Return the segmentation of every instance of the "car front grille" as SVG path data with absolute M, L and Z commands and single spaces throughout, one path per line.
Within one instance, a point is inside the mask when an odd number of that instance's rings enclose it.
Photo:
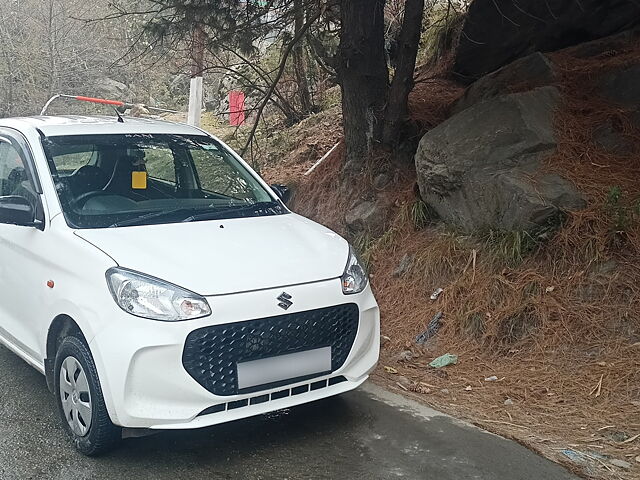
M 198 383 L 215 395 L 226 396 L 267 389 L 300 381 L 317 375 L 294 378 L 240 390 L 238 386 L 236 365 L 239 363 L 324 347 L 331 346 L 331 372 L 322 372 L 326 374 L 336 371 L 343 365 L 354 343 L 358 328 L 359 318 L 359 310 L 356 304 L 351 303 L 331 307 L 240 322 L 205 327 L 192 331 L 186 339 L 182 360 L 185 369 Z
M 313 383 L 301 385 L 290 389 L 286 389 L 274 392 L 270 394 L 260 394 L 256 396 L 240 400 L 225 403 L 221 403 L 207 408 L 196 416 L 210 415 L 216 413 L 233 410 L 235 409 L 273 401 L 289 397 L 305 394 L 330 387 L 348 381 L 343 375 L 331 378 L 313 382 Z

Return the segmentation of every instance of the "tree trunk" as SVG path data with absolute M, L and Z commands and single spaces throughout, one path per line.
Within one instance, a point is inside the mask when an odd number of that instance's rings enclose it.
M 340 6 L 341 22 L 341 31 L 336 66 L 342 93 L 342 106 L 346 151 L 346 170 L 355 171 L 360 170 L 370 155 L 374 147 L 380 143 L 382 139 L 384 110 L 387 96 L 388 82 L 388 72 L 384 51 L 384 0 L 341 0 Z
M 305 116 L 313 111 L 313 104 L 311 98 L 307 76 L 307 71 L 305 63 L 304 43 L 302 39 L 294 46 L 292 53 L 295 75 L 298 88 L 298 93 L 302 112 Z M 303 0 L 294 0 L 294 13 L 295 17 L 294 28 L 294 35 L 298 34 L 304 26 L 304 17 Z
M 390 86 L 387 108 L 385 114 L 385 121 L 383 135 L 383 144 L 389 148 L 395 147 L 401 139 L 402 130 L 406 123 L 408 116 L 408 96 L 414 86 L 414 73 L 424 11 L 425 0 L 406 0 L 403 22 L 398 41 L 398 54 L 395 73 Z

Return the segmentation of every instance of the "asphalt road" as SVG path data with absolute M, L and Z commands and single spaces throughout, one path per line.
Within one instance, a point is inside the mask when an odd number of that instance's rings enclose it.
M 54 409 L 53 397 L 48 391 L 42 376 L 6 349 L 0 347 L 0 480 L 48 479 L 65 480 L 88 479 L 215 479 L 422 479 L 445 480 L 477 479 L 506 480 L 532 479 L 561 480 L 576 478 L 561 467 L 538 456 L 518 444 L 466 425 L 371 385 L 345 395 L 269 415 L 195 431 L 162 432 L 152 436 L 125 440 L 121 448 L 105 457 L 90 459 L 77 454 L 67 442 Z

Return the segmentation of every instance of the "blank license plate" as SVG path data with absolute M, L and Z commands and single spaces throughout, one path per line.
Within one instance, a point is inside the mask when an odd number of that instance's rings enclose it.
M 237 364 L 238 389 L 242 389 L 299 377 L 331 371 L 331 347 L 323 347 L 317 349 L 240 363 Z

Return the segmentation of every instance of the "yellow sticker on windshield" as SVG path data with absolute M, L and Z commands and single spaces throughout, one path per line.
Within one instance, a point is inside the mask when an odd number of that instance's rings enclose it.
M 147 189 L 147 172 L 143 171 L 132 171 L 132 189 Z

